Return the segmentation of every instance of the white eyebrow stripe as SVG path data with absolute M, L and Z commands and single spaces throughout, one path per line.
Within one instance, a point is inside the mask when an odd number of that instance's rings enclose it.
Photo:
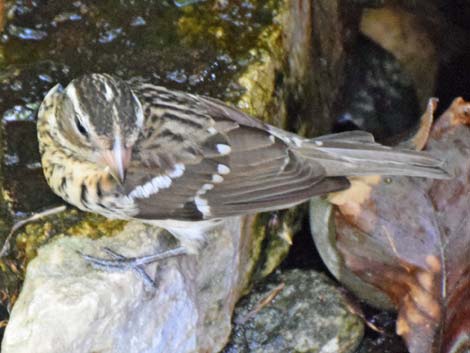
M 123 161 L 121 137 L 118 133 L 115 138 L 113 148 L 113 152 L 115 159 L 116 165 L 118 169 L 119 177 L 123 178 L 125 172 L 124 169 Z
M 138 127 L 142 127 L 144 122 L 144 114 L 143 110 L 142 105 L 139 99 L 131 89 L 132 96 L 133 98 L 136 102 L 138 107 L 137 106 L 137 111 L 135 112 L 137 117 L 136 124 Z
M 74 109 L 79 115 L 83 116 L 84 114 L 82 110 L 81 109 L 80 104 L 75 86 L 73 84 L 69 84 L 66 89 L 65 92 L 65 93 L 68 97 L 70 100 L 74 108 Z
M 111 102 L 113 100 L 114 96 L 114 94 L 112 90 L 106 82 L 104 82 L 105 92 L 105 99 L 109 102 Z

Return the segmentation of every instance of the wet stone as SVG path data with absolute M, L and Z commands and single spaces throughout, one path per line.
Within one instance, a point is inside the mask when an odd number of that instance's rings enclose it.
M 8 28 L 8 33 L 13 36 L 21 39 L 28 40 L 34 40 L 36 41 L 44 39 L 47 35 L 47 33 L 43 31 L 30 28 L 20 27 L 21 26 L 16 26 L 12 24 Z
M 407 349 L 402 338 L 395 334 L 395 322 L 396 314 L 388 312 L 382 312 L 368 313 L 374 309 L 367 308 L 366 311 L 367 320 L 380 330 L 382 332 L 375 331 L 369 328 L 367 329 L 367 333 L 359 348 L 357 349 L 357 353 L 388 353 L 407 352 Z
M 363 334 L 363 325 L 360 319 L 348 311 L 343 296 L 336 286 L 325 276 L 314 271 L 300 270 L 289 270 L 284 272 L 273 275 L 239 303 L 235 311 L 234 321 L 235 325 L 229 345 L 225 348 L 224 353 L 265 353 L 310 352 L 334 353 L 351 352 L 358 346 Z M 260 308 L 260 304 L 264 302 L 265 306 Z
M 244 227 L 241 218 L 232 218 L 208 235 L 208 244 L 199 255 L 188 255 L 175 257 L 146 266 L 145 270 L 157 283 L 157 289 L 144 285 L 142 278 L 132 271 L 115 272 L 111 273 L 95 269 L 84 261 L 77 251 L 100 257 L 106 255 L 99 250 L 107 247 L 123 255 L 132 256 L 161 252 L 176 247 L 175 239 L 160 229 L 135 222 L 128 223 L 120 233 L 114 237 L 101 238 L 94 241 L 83 237 L 64 237 L 56 238 L 40 249 L 37 257 L 30 262 L 23 288 L 13 309 L 1 348 L 3 353 L 61 353 L 65 352 L 84 353 L 94 352 L 117 353 L 169 352 L 174 353 L 215 353 L 220 351 L 230 334 L 230 320 L 233 307 L 243 289 L 247 273 L 251 272 L 247 242 L 252 241 L 241 231 Z
M 338 117 L 336 127 L 337 131 L 360 129 L 373 133 L 377 140 L 383 140 L 391 136 L 396 136 L 413 128 L 419 118 L 420 110 L 418 99 L 411 77 L 404 72 L 399 62 L 393 56 L 378 45 L 363 36 L 359 36 L 353 51 L 348 59 L 346 67 L 346 84 L 344 90 L 344 108 Z

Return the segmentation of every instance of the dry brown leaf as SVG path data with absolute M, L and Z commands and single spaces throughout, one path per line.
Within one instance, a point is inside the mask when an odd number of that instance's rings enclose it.
M 4 0 L 0 0 L 0 32 L 2 32 L 5 24 L 5 5 Z
M 470 126 L 470 104 L 458 98 L 437 122 L 431 133 L 427 148 L 436 156 L 448 162 L 448 170 L 456 176 L 450 180 L 435 180 L 416 178 L 394 177 L 370 186 L 370 196 L 367 200 L 353 201 L 341 205 L 337 208 L 335 217 L 338 247 L 345 259 L 347 266 L 360 277 L 388 294 L 394 302 L 398 311 L 397 332 L 405 338 L 411 353 L 470 352 Z

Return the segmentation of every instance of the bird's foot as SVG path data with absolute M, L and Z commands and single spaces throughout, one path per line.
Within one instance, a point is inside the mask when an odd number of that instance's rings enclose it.
M 114 258 L 112 259 L 99 258 L 78 252 L 82 257 L 94 267 L 106 271 L 124 271 L 131 270 L 135 272 L 139 278 L 141 278 L 146 286 L 156 289 L 156 282 L 151 278 L 145 270 L 143 266 L 165 259 L 188 254 L 187 248 L 182 247 L 178 247 L 160 253 L 138 257 L 126 257 L 108 248 L 102 250 Z

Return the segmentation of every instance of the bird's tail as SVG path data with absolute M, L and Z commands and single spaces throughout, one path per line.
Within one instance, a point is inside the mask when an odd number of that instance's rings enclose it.
M 353 176 L 376 175 L 397 175 L 445 179 L 452 177 L 445 169 L 445 163 L 427 153 L 401 149 L 397 149 L 381 145 L 375 142 L 371 134 L 360 131 L 348 132 L 323 136 L 315 139 L 303 140 L 297 144 L 296 152 L 300 153 L 305 158 L 311 158 L 320 163 L 325 169 L 328 176 Z

